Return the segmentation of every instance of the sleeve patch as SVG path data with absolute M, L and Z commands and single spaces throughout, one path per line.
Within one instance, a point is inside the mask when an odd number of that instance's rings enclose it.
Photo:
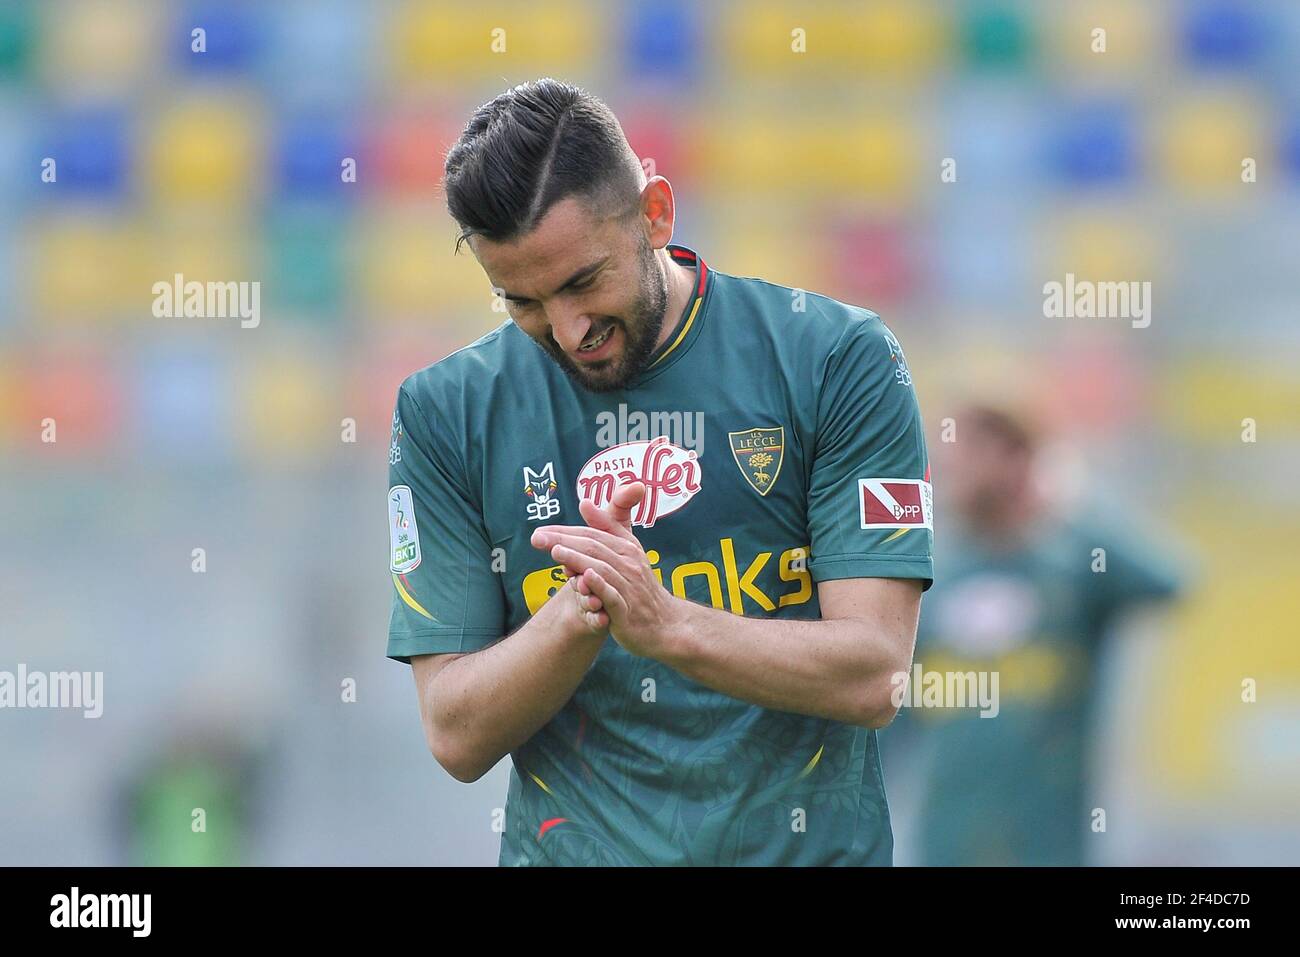
M 396 574 L 404 574 L 417 568 L 421 561 L 419 537 L 411 488 L 405 484 L 391 487 L 388 494 L 391 562 L 391 571 Z
M 857 483 L 859 499 L 860 529 L 902 529 L 921 527 L 933 530 L 933 500 L 931 483 L 923 480 L 886 479 L 859 479 Z

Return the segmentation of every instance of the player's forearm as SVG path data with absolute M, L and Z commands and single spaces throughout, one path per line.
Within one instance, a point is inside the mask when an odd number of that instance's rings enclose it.
M 436 674 L 426 696 L 431 740 L 437 741 L 439 762 L 458 779 L 467 783 L 479 779 L 505 755 L 524 743 L 558 712 L 571 697 L 600 650 L 603 638 L 586 631 L 574 611 L 571 597 L 563 594 L 544 606 L 518 630 L 490 647 L 454 660 Z
M 907 634 L 908 622 L 859 618 L 804 620 L 748 618 L 676 598 L 673 634 L 662 661 L 696 681 L 736 698 L 771 709 L 814 715 L 876 728 L 886 726 L 897 711 L 891 699 L 896 675 L 909 670 L 916 629 Z

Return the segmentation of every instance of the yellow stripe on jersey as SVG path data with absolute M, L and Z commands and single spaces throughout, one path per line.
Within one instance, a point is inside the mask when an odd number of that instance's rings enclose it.
M 692 325 L 701 304 L 703 300 L 703 296 L 699 296 L 696 300 L 689 316 L 681 331 L 671 345 L 650 367 L 651 369 L 669 355 L 681 342 L 689 331 Z
M 528 772 L 530 776 L 545 792 L 555 798 L 554 794 L 551 790 L 541 779 L 531 772 Z
M 818 762 L 824 751 L 824 744 L 823 744 L 799 775 L 797 779 L 801 779 L 811 772 Z
M 403 585 L 398 575 L 394 572 L 393 580 L 399 594 L 405 603 L 414 610 L 423 616 L 433 621 L 438 620 L 431 614 L 417 601 L 408 592 Z

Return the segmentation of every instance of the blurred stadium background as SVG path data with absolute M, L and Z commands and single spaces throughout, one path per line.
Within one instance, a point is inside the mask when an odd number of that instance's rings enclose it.
M 454 232 L 438 193 L 442 155 L 473 107 L 511 84 L 549 73 L 591 87 L 622 117 L 633 147 L 677 187 L 682 241 L 719 269 L 828 293 L 876 309 L 900 336 L 919 386 L 931 443 L 961 382 L 1031 389 L 1076 454 L 1063 477 L 1162 530 L 1197 569 L 1195 590 L 1154 633 L 1112 647 L 1096 783 L 1112 822 L 1093 863 L 1292 864 L 1300 854 L 1300 361 L 1300 5 L 1288 2 L 1080 2 L 638 3 L 61 2 L 0 4 L 0 669 L 104 671 L 104 717 L 43 710 L 0 712 L 0 863 L 496 863 L 491 809 L 504 804 L 507 761 L 471 787 L 455 783 L 425 752 L 409 669 L 384 659 L 389 594 L 383 502 L 391 405 L 400 379 L 501 322 L 473 258 L 452 255 Z M 1041 286 L 1066 274 L 1153 282 L 1153 324 L 1043 318 Z M 154 318 L 151 285 L 180 272 L 189 280 L 260 280 L 263 321 Z M 906 864 L 907 791 L 891 789 Z M 208 809 L 207 841 L 190 837 L 189 808 Z M 1240 705 L 1241 678 L 1258 680 L 1260 702 Z M 43 418 L 58 421 L 58 443 L 40 442 Z M 939 181 L 943 158 L 957 159 L 957 183 Z M 792 28 L 806 29 L 807 54 L 791 53 Z M 357 182 L 340 181 L 341 158 L 356 159 Z M 1107 52 L 1090 51 L 1093 28 L 1107 29 Z M 57 159 L 57 182 L 41 182 L 43 158 Z M 343 679 L 356 679 L 357 703 L 340 702 Z M 206 29 L 206 53 L 190 52 L 194 27 Z M 1241 440 L 1245 417 L 1258 420 L 1258 442 Z M 206 549 L 207 572 L 191 571 L 192 549 Z M 1257 182 L 1242 182 L 1244 157 L 1257 161 Z M 356 443 L 340 441 L 345 418 L 356 419 Z M 505 28 L 506 52 L 492 53 L 493 29 Z

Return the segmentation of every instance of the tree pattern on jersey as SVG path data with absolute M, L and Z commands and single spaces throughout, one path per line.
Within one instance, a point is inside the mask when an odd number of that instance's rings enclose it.
M 599 656 L 577 696 L 517 755 L 518 793 L 512 787 L 510 824 L 503 844 L 502 861 L 523 865 L 576 863 L 618 866 L 679 862 L 703 865 L 787 861 L 790 838 L 822 844 L 831 836 L 848 845 L 854 838 L 866 781 L 849 770 L 871 757 L 864 740 L 869 731 L 813 717 L 761 709 L 716 693 L 658 663 L 631 656 L 611 641 Z M 643 680 L 655 679 L 656 700 L 642 700 Z M 795 830 L 797 818 L 807 831 Z

